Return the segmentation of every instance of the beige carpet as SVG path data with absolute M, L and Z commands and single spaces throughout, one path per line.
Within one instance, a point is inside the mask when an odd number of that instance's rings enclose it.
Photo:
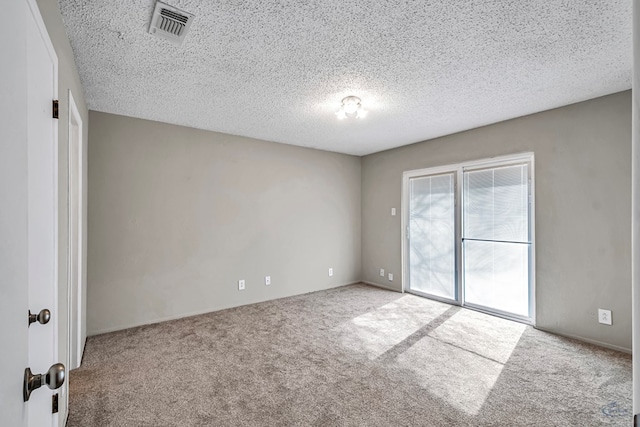
M 395 293 L 363 285 L 352 285 L 88 338 L 82 367 L 70 373 L 70 412 L 68 426 L 506 426 L 586 426 L 631 424 L 631 356 L 545 333 L 523 325 L 406 294 Z

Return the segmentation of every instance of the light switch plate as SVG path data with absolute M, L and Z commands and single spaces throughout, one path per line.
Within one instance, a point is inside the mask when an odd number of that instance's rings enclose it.
M 265 276 L 265 285 L 270 285 L 271 283 L 271 277 L 269 276 Z

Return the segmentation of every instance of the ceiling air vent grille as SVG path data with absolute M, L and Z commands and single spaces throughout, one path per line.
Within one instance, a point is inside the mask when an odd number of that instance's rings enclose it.
M 194 15 L 180 10 L 159 1 L 157 0 L 149 29 L 149 33 L 166 39 L 177 45 L 181 44 L 185 37 L 193 19 Z

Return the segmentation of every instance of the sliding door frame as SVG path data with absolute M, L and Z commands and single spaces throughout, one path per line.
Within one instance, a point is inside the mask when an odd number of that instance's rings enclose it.
M 535 165 L 533 152 L 520 153 L 494 157 L 460 163 L 408 171 L 403 172 L 401 208 L 401 255 L 402 269 L 401 274 L 402 292 L 407 292 L 455 305 L 462 306 L 467 308 L 535 326 L 536 322 L 536 310 L 535 225 Z M 529 297 L 530 317 L 528 318 L 497 310 L 465 303 L 462 237 L 463 223 L 462 205 L 463 189 L 463 172 L 511 165 L 519 163 L 529 163 L 529 239 L 530 243 L 529 256 Z M 439 175 L 448 173 L 455 173 L 455 245 L 456 255 L 455 259 L 456 297 L 455 301 L 426 294 L 410 289 L 409 255 L 410 251 L 410 245 L 408 229 L 410 222 L 409 213 L 410 193 L 410 179 L 423 176 Z
M 461 249 L 461 212 L 458 208 L 462 200 L 458 190 L 460 183 L 461 176 L 458 172 L 455 167 L 449 166 L 436 167 L 411 171 L 403 172 L 402 213 L 401 218 L 403 243 L 402 248 L 402 286 L 403 292 L 407 292 L 439 301 L 455 305 L 462 305 L 463 297 L 462 291 L 461 268 L 461 258 L 457 255 Z M 455 287 L 455 299 L 450 299 L 410 289 L 409 255 L 410 257 L 409 239 L 410 211 L 409 207 L 410 199 L 410 180 L 413 178 L 447 175 L 452 174 L 454 178 L 454 233 L 455 269 L 454 273 Z

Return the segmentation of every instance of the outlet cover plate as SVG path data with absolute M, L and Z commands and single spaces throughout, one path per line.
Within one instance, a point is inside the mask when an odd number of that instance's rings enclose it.
M 598 319 L 599 323 L 607 325 L 612 325 L 612 317 L 611 310 L 602 309 L 598 309 Z
M 328 271 L 328 276 L 331 276 L 329 277 L 333 276 L 334 273 L 333 268 L 329 268 Z
M 241 290 L 245 290 L 245 280 L 239 280 L 238 283 L 238 289 Z
M 388 279 L 389 281 L 393 281 L 393 273 L 388 273 Z
M 380 271 L 380 276 L 383 277 L 384 277 L 385 273 L 385 270 L 381 268 Z

